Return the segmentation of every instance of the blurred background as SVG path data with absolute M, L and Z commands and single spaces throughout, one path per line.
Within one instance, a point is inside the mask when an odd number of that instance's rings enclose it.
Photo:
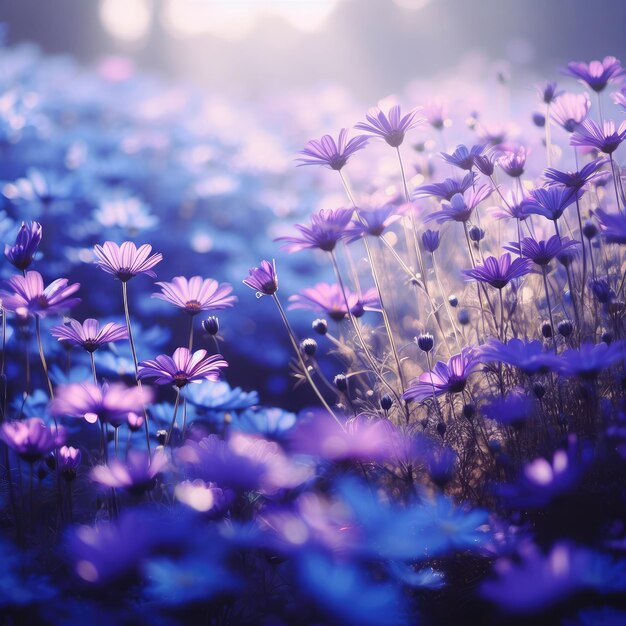
M 507 60 L 521 67 L 546 73 L 570 60 L 602 57 L 608 53 L 620 57 L 625 48 L 626 4 L 623 0 L 473 0 L 3 0 L 0 4 L 0 20 L 9 23 L 8 43 L 27 41 L 38 43 L 48 53 L 69 53 L 88 63 L 110 53 L 129 55 L 144 69 L 153 70 L 209 88 L 252 97 L 270 91 L 333 82 L 345 87 L 356 96 L 369 101 L 400 89 L 416 76 L 427 79 L 480 58 Z
M 415 130 L 404 149 L 411 186 L 448 175 L 437 152 L 461 142 L 477 142 L 477 133 L 518 141 L 521 135 L 529 148 L 531 169 L 543 164 L 543 131 L 532 124 L 532 114 L 541 108 L 533 85 L 556 78 L 564 89 L 580 91 L 580 85 L 558 72 L 569 61 L 602 58 L 610 53 L 626 61 L 626 0 L 335 0 L 0 0 L 0 35 L 5 47 L 0 49 L 0 244 L 12 240 L 23 219 L 38 219 L 44 226 L 43 262 L 38 267 L 48 281 L 63 275 L 83 283 L 83 302 L 74 317 L 120 318 L 119 285 L 106 283 L 91 263 L 93 245 L 107 240 L 149 243 L 166 258 L 158 271 L 159 280 L 198 275 L 232 283 L 241 302 L 232 310 L 220 312 L 222 349 L 230 364 L 228 382 L 259 391 L 263 402 L 294 409 L 314 400 L 304 387 L 292 394 L 288 364 L 292 351 L 271 300 L 258 300 L 240 281 L 262 258 L 276 259 L 283 301 L 304 288 L 335 279 L 324 254 L 282 252 L 275 238 L 293 231 L 293 223 L 305 223 L 313 210 L 339 207 L 347 201 L 335 172 L 322 168 L 295 168 L 294 159 L 307 140 L 356 124 L 371 105 L 399 102 L 408 108 L 442 98 L 450 112 L 443 133 L 426 126 Z M 130 295 L 141 332 L 140 358 L 150 358 L 186 343 L 187 323 L 180 312 L 149 296 L 156 290 L 151 281 L 138 279 Z M 379 141 L 350 160 L 349 177 L 361 197 L 382 189 L 386 199 L 399 191 L 396 158 Z M 300 339 L 313 334 L 310 322 L 321 314 L 312 310 L 289 312 Z M 128 368 L 128 355 L 103 355 L 99 366 L 113 372 Z M 341 371 L 342 363 L 332 358 L 322 364 L 330 379 Z M 328 340 L 318 336 L 321 354 L 329 350 Z M 197 328 L 198 345 L 212 347 Z M 1 279 L 12 274 L 6 263 L 0 267 Z M 59 351 L 58 341 L 50 339 L 49 351 Z M 18 337 L 8 348 L 21 351 Z M 407 341 L 423 327 L 408 330 Z

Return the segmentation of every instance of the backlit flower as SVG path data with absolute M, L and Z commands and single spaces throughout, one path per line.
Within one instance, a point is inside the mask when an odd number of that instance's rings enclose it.
M 5 256 L 13 266 L 22 271 L 26 270 L 30 265 L 42 239 L 42 226 L 38 222 L 34 221 L 27 224 L 23 221 L 13 246 L 5 245 Z
M 498 289 L 502 289 L 512 280 L 523 276 L 529 273 L 531 269 L 531 262 L 529 259 L 517 258 L 512 261 L 510 253 L 504 253 L 499 259 L 492 256 L 485 258 L 483 265 L 478 265 L 474 268 L 463 271 L 467 278 L 481 282 L 485 282 Z
M 610 83 L 622 77 L 625 73 L 619 60 L 613 56 L 606 56 L 602 61 L 594 60 L 589 63 L 581 62 L 570 62 L 565 69 L 565 73 L 579 79 L 582 83 L 588 85 L 594 92 L 601 92 Z
M 273 295 L 278 289 L 278 280 L 274 261 L 270 262 L 266 260 L 262 260 L 260 267 L 251 268 L 249 271 L 249 277 L 242 281 L 244 284 L 257 292 L 257 298 L 266 295 Z
M 93 352 L 105 344 L 120 341 L 128 338 L 127 326 L 115 323 L 107 323 L 101 328 L 97 320 L 89 318 L 85 320 L 82 324 L 74 319 L 70 319 L 62 325 L 56 326 L 51 329 L 51 334 L 59 340 L 76 346 L 80 346 L 89 352 Z
M 140 379 L 155 379 L 155 383 L 159 385 L 172 384 L 180 388 L 190 383 L 198 383 L 204 380 L 219 381 L 220 369 L 229 366 L 221 354 L 209 355 L 206 350 L 199 350 L 192 353 L 186 347 L 178 347 L 172 357 L 163 354 L 158 356 L 153 360 L 142 361 L 139 365 L 138 375 Z
M 297 224 L 295 226 L 302 236 L 284 236 L 276 239 L 287 243 L 282 247 L 290 253 L 308 249 L 319 249 L 329 252 L 333 251 L 338 241 L 346 237 L 346 230 L 354 212 L 353 208 L 340 208 L 335 210 L 321 210 L 317 213 L 312 215 L 310 227 Z
M 415 108 L 402 117 L 400 105 L 395 105 L 390 108 L 387 114 L 377 108 L 372 108 L 366 115 L 367 123 L 361 122 L 356 124 L 354 128 L 373 134 L 382 138 L 392 147 L 398 147 L 403 143 L 406 132 L 422 123 L 425 119 L 417 117 L 422 108 Z
M 350 157 L 356 152 L 364 148 L 368 142 L 367 136 L 358 136 L 347 141 L 347 137 L 348 129 L 344 128 L 340 130 L 337 142 L 329 135 L 325 135 L 319 139 L 309 141 L 300 153 L 304 156 L 296 160 L 300 161 L 299 166 L 310 165 L 322 165 L 334 170 L 341 170 L 345 165 Z
M 219 283 L 212 279 L 203 279 L 199 276 L 194 276 L 189 279 L 182 276 L 173 277 L 172 282 L 159 282 L 155 283 L 161 288 L 161 293 L 156 293 L 152 296 L 170 303 L 191 315 L 195 315 L 202 311 L 219 310 L 232 307 L 237 298 L 231 294 L 233 289 L 229 283 Z
M 161 253 L 150 254 L 153 246 L 145 244 L 137 248 L 133 242 L 126 241 L 119 246 L 110 240 L 101 245 L 96 245 L 93 250 L 96 257 L 95 263 L 103 270 L 113 275 L 121 281 L 125 282 L 138 275 L 143 273 L 155 279 L 156 275 L 152 270 L 163 258 Z
M 0 427 L 0 438 L 23 459 L 30 463 L 37 461 L 56 448 L 60 447 L 65 441 L 65 432 L 53 426 L 49 427 L 39 417 L 33 417 L 22 421 L 11 421 L 3 423 Z

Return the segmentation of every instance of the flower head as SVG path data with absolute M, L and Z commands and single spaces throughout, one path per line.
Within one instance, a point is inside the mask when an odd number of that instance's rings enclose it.
M 94 423 L 99 420 L 117 427 L 127 422 L 129 413 L 142 413 L 144 405 L 152 400 L 154 394 L 150 388 L 136 386 L 128 387 L 121 383 L 105 384 L 101 386 L 86 382 L 63 385 L 58 388 L 54 399 L 50 404 L 50 409 L 53 415 L 60 417 L 68 416 L 85 419 L 88 423 Z
M 476 158 L 482 155 L 485 145 L 474 145 L 469 149 L 464 145 L 458 145 L 452 154 L 445 153 L 441 153 L 441 156 L 446 162 L 463 170 L 471 171 L 474 167 Z
M 602 234 L 607 243 L 626 244 L 626 217 L 623 213 L 615 214 L 610 214 L 605 212 L 601 209 L 596 209 L 595 214 L 599 223 Z
M 145 244 L 137 248 L 133 242 L 126 241 L 120 246 L 108 240 L 101 246 L 96 244 L 94 251 L 96 258 L 95 262 L 102 270 L 113 275 L 121 281 L 125 282 L 140 274 L 145 274 L 155 279 L 157 274 L 151 269 L 163 259 L 161 252 L 150 255 L 153 246 Z
M 520 177 L 524 172 L 526 161 L 526 149 L 522 146 L 521 146 L 515 150 L 506 152 L 498 158 L 498 163 L 505 173 L 514 178 Z
M 602 371 L 611 367 L 623 361 L 626 356 L 626 341 L 622 340 L 613 342 L 609 345 L 603 341 L 597 345 L 590 342 L 586 342 L 581 345 L 579 349 L 569 349 L 562 354 L 561 368 L 560 369 L 561 373 L 567 376 L 577 376 L 581 378 L 591 380 L 597 377 Z
M 436 230 L 427 229 L 422 233 L 421 238 L 423 247 L 429 252 L 433 253 L 439 248 L 440 242 L 440 232 Z
M 311 216 L 311 227 L 295 224 L 302 236 L 280 237 L 276 240 L 286 242 L 283 248 L 289 252 L 295 252 L 307 249 L 319 249 L 329 252 L 333 251 L 338 241 L 342 240 L 346 235 L 347 227 L 352 217 L 354 210 L 350 208 L 341 208 L 334 210 L 322 210 Z
M 199 350 L 193 353 L 184 347 L 178 347 L 171 357 L 167 355 L 159 355 L 153 360 L 142 361 L 139 365 L 138 375 L 140 379 L 155 379 L 155 383 L 159 385 L 172 384 L 180 388 L 190 383 L 198 383 L 204 380 L 219 381 L 219 368 L 228 367 L 227 363 L 220 354 L 208 355 L 207 350 Z
M 348 130 L 344 128 L 340 130 L 337 142 L 329 135 L 325 135 L 319 139 L 309 141 L 300 153 L 304 157 L 297 160 L 300 161 L 299 166 L 310 165 L 322 165 L 334 170 L 341 170 L 345 165 L 350 157 L 356 152 L 364 148 L 368 142 L 367 136 L 358 136 L 347 141 L 347 136 Z
M 619 60 L 613 56 L 606 56 L 602 61 L 594 60 L 589 63 L 579 62 L 570 62 L 565 69 L 565 73 L 579 79 L 582 83 L 588 85 L 594 92 L 601 92 L 610 83 L 622 77 L 625 73 Z
M 512 242 L 505 247 L 505 249 L 515 252 L 529 259 L 534 263 L 541 266 L 547 265 L 556 257 L 565 251 L 580 245 L 579 241 L 572 240 L 565 238 L 561 239 L 558 235 L 554 235 L 547 240 L 542 240 L 538 241 L 531 237 L 524 237 L 521 241 L 521 245 L 517 242 Z
M 415 108 L 402 117 L 400 105 L 395 105 L 390 108 L 387 114 L 377 108 L 372 108 L 366 115 L 367 122 L 356 123 L 355 128 L 375 135 L 384 139 L 391 147 L 399 147 L 403 142 L 407 131 L 423 123 L 424 119 L 417 117 L 422 108 Z
M 350 242 L 357 240 L 362 236 L 369 235 L 375 237 L 380 237 L 390 225 L 399 220 L 401 216 L 396 214 L 397 207 L 394 203 L 390 203 L 380 206 L 365 208 L 357 208 L 358 219 L 354 219 L 346 231 L 347 235 L 347 240 Z
M 563 92 L 561 91 L 557 91 L 557 83 L 554 81 L 550 81 L 537 88 L 539 96 L 545 104 L 550 104 L 554 102 Z
M 530 192 L 530 196 L 522 202 L 522 209 L 525 214 L 536 214 L 541 215 L 550 220 L 556 221 L 560 218 L 566 208 L 582 196 L 582 190 L 576 190 L 561 186 L 553 185 L 546 187 L 536 189 Z
M 475 189 L 469 189 L 462 194 L 460 193 L 454 194 L 449 201 L 443 201 L 441 210 L 433 212 L 427 216 L 426 221 L 436 220 L 440 224 L 448 221 L 467 222 L 470 218 L 475 208 L 494 191 L 488 184 Z
M 125 463 L 118 459 L 112 459 L 105 465 L 100 465 L 93 468 L 90 475 L 92 480 L 107 487 L 124 489 L 135 495 L 140 495 L 154 487 L 156 477 L 168 464 L 167 455 L 161 450 L 157 451 L 152 458 L 145 451 L 137 450 L 129 450 Z
M 58 469 L 66 480 L 71 481 L 76 477 L 76 472 L 81 463 L 82 455 L 80 449 L 64 445 L 58 450 Z
M 199 276 L 194 276 L 189 279 L 182 276 L 173 277 L 172 282 L 159 282 L 155 283 L 161 288 L 161 293 L 154 293 L 153 297 L 166 301 L 185 311 L 190 315 L 195 315 L 202 311 L 219 310 L 231 307 L 237 300 L 236 296 L 230 295 L 233 289 L 229 283 L 219 283 L 212 279 L 203 279 Z
M 561 359 L 553 353 L 545 351 L 543 343 L 537 340 L 527 342 L 514 338 L 505 343 L 492 339 L 480 348 L 482 359 L 486 362 L 499 362 L 518 367 L 527 375 L 544 374 L 559 368 L 561 364 Z
M 403 399 L 420 402 L 434 395 L 438 396 L 448 393 L 459 393 L 464 390 L 469 376 L 479 363 L 477 353 L 474 348 L 469 347 L 462 349 L 461 353 L 451 357 L 447 364 L 441 361 L 437 362 L 432 371 L 422 373 L 419 378 L 413 381 L 403 395 Z
M 257 298 L 266 295 L 274 295 L 278 289 L 278 281 L 275 264 L 275 261 L 270 262 L 262 259 L 260 267 L 256 267 L 249 269 L 249 277 L 242 281 L 245 285 L 257 291 Z
M 586 147 L 595 148 L 606 154 L 612 154 L 620 145 L 626 137 L 626 121 L 622 122 L 618 129 L 615 128 L 615 123 L 611 120 L 604 121 L 601 127 L 592 120 L 588 119 L 581 122 L 572 135 L 570 141 L 570 145 L 580 147 Z
M 0 298 L 5 308 L 20 314 L 36 315 L 42 317 L 54 315 L 71 308 L 80 302 L 80 298 L 71 297 L 80 287 L 80 283 L 68 284 L 68 279 L 57 279 L 45 288 L 42 275 L 35 271 L 27 271 L 25 276 L 19 275 L 13 276 L 4 283 L 9 290 L 0 290 Z
M 98 320 L 88 318 L 82 324 L 74 319 L 69 319 L 67 323 L 51 328 L 51 334 L 59 340 L 73 345 L 80 346 L 89 352 L 94 352 L 103 345 L 123 340 L 128 338 L 128 332 L 125 325 L 114 323 L 107 323 L 101 329 Z
M 414 196 L 415 199 L 423 198 L 432 196 L 450 201 L 455 194 L 463 194 L 474 185 L 477 177 L 475 173 L 469 172 L 462 180 L 449 178 L 439 183 L 433 183 L 421 185 L 415 189 Z
M 588 183 L 601 177 L 605 177 L 605 172 L 598 170 L 607 162 L 606 158 L 598 158 L 583 166 L 580 170 L 564 172 L 551 168 L 546 169 L 545 176 L 549 184 L 560 184 L 568 188 L 576 190 L 580 190 Z
M 581 122 L 586 118 L 591 105 L 588 93 L 576 94 L 567 92 L 559 96 L 551 107 L 551 118 L 567 132 L 572 133 Z
M 531 262 L 529 259 L 517 258 L 512 261 L 510 253 L 505 253 L 498 259 L 492 256 L 485 258 L 483 266 L 477 265 L 475 268 L 463 271 L 467 278 L 471 280 L 476 280 L 480 282 L 485 282 L 498 289 L 502 289 L 512 280 L 523 276 L 527 274 L 531 271 Z
M 380 306 L 376 290 L 372 289 L 359 296 L 346 290 L 345 298 L 340 286 L 336 284 L 319 283 L 313 287 L 302 290 L 299 294 L 295 294 L 289 297 L 289 309 L 304 309 L 324 313 L 335 321 L 341 321 L 349 314 L 346 307 L 346 296 L 350 310 L 355 317 L 359 317 L 366 308 Z
M 28 224 L 23 221 L 13 246 L 5 245 L 5 256 L 14 267 L 21 271 L 26 270 L 30 265 L 42 239 L 42 226 L 38 222 L 34 221 Z
M 11 421 L 3 423 L 0 427 L 0 438 L 23 459 L 32 464 L 65 442 L 65 432 L 54 427 L 47 427 L 43 420 L 37 417 L 33 417 L 22 421 Z

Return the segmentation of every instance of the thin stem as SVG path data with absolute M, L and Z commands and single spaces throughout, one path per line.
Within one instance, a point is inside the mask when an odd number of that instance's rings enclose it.
M 188 346 L 189 352 L 192 352 L 193 348 L 193 329 L 194 317 L 193 315 L 189 315 L 189 335 Z
M 91 365 L 93 380 L 95 385 L 98 386 L 98 383 L 96 370 L 94 352 L 92 351 L 89 352 L 90 356 Z
M 48 387 L 50 399 L 54 399 L 54 393 L 52 383 L 50 378 L 41 338 L 40 323 L 40 319 L 39 314 L 35 316 L 36 331 L 36 335 L 38 346 L 39 353 L 41 361 Z
M 173 414 L 172 421 L 168 430 L 167 436 L 166 440 L 165 445 L 169 445 L 170 440 L 176 421 L 177 413 L 180 400 L 180 387 L 176 387 L 176 397 L 175 401 Z
M 616 199 L 618 209 L 621 213 L 622 211 L 620 200 L 620 195 L 618 190 L 617 179 L 615 169 L 615 165 L 613 157 L 611 152 L 609 155 L 613 181 Z M 619 168 L 618 170 L 618 176 L 619 174 Z M 621 181 L 620 184 L 621 186 Z
M 297 340 L 289 322 L 285 312 L 276 294 L 273 294 L 273 298 L 276 304 L 284 324 L 286 328 L 300 365 L 307 380 L 320 401 L 324 407 L 345 432 L 345 429 L 342 423 L 329 405 L 313 380 L 306 365 L 303 360 L 301 352 L 299 348 Z
M 554 325 L 551 302 L 549 294 L 549 290 L 547 278 L 547 271 L 546 266 L 542 266 L 542 274 L 547 305 L 552 331 L 552 334 L 551 334 L 553 346 L 555 353 L 557 353 L 557 346 L 555 336 L 556 330 Z
M 135 376 L 136 382 L 139 388 L 142 389 L 142 384 L 138 374 L 138 362 L 135 345 L 133 337 L 131 322 L 129 311 L 127 285 L 127 281 L 122 282 L 123 303 L 128 334 L 135 372 Z M 144 417 L 145 436 L 148 455 L 151 455 L 151 450 L 149 434 L 149 423 L 147 411 L 142 398 L 142 402 Z
M 546 159 L 548 168 L 552 167 L 551 158 L 551 133 L 550 110 L 550 103 L 547 103 L 546 107 L 545 130 L 546 152 Z
M 2 420 L 6 420 L 7 402 L 7 380 L 5 371 L 6 359 L 6 337 L 7 333 L 6 310 L 4 307 L 0 307 L 0 313 L 2 316 L 2 352 L 0 370 L 0 377 L 2 385 Z
M 504 305 L 503 298 L 502 289 L 497 290 L 499 294 L 500 314 L 500 339 L 503 344 L 505 340 L 504 321 Z

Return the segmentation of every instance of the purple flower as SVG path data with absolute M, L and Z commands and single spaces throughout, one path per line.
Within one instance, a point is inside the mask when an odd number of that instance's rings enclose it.
M 11 421 L 3 423 L 0 427 L 0 438 L 23 459 L 32 464 L 56 448 L 64 444 L 65 440 L 65 432 L 53 426 L 49 428 L 39 417 L 33 417 L 22 421 Z
M 548 180 L 549 184 L 560 184 L 570 189 L 579 190 L 591 181 L 605 176 L 606 172 L 598 171 L 607 161 L 606 158 L 597 158 L 582 167 L 580 170 L 572 172 L 573 171 L 564 172 L 551 168 L 546 169 L 544 176 Z
M 120 246 L 108 240 L 101 246 L 96 244 L 94 251 L 96 258 L 95 262 L 102 270 L 113 275 L 121 281 L 125 282 L 140 274 L 145 274 L 156 279 L 156 274 L 152 270 L 163 258 L 161 253 L 156 253 L 150 256 L 153 247 L 147 243 L 137 248 L 133 242 L 125 242 Z
M 612 93 L 611 97 L 614 103 L 621 107 L 622 109 L 626 110 L 626 88 L 622 87 L 620 91 Z
M 485 282 L 498 289 L 502 289 L 512 280 L 523 276 L 527 274 L 531 271 L 531 263 L 530 259 L 518 258 L 512 261 L 510 253 L 505 253 L 498 259 L 492 256 L 485 258 L 483 266 L 477 265 L 475 268 L 463 271 L 467 278 L 476 280 L 480 282 Z
M 115 428 L 127 422 L 129 413 L 136 413 L 143 412 L 144 405 L 152 400 L 153 394 L 151 389 L 143 387 L 128 387 L 121 383 L 105 384 L 101 386 L 86 382 L 63 385 L 58 388 L 54 399 L 50 404 L 50 411 L 57 417 L 70 417 L 83 418 L 90 423 L 94 423 L 99 420 L 103 423 L 109 423 Z
M 533 398 L 522 388 L 517 387 L 508 392 L 504 397 L 491 399 L 489 403 L 483 407 L 483 412 L 486 417 L 504 425 L 509 425 L 517 428 L 524 424 L 532 415 L 534 404 Z
M 422 233 L 421 238 L 423 247 L 430 253 L 434 253 L 438 248 L 440 244 L 440 232 L 436 230 L 427 229 Z
M 621 213 L 617 214 L 610 214 L 605 212 L 601 209 L 596 209 L 595 214 L 598 220 L 602 234 L 607 243 L 626 244 L 626 215 Z
M 441 210 L 433 212 L 426 217 L 426 221 L 431 221 L 435 220 L 441 224 L 449 221 L 466 222 L 470 219 L 475 208 L 494 191 L 488 184 L 475 189 L 466 190 L 463 194 L 457 193 L 447 202 L 443 200 Z
M 58 451 L 58 469 L 64 478 L 69 481 L 73 480 L 76 476 L 77 469 L 80 465 L 82 457 L 82 453 L 79 449 L 69 446 L 63 445 Z
M 236 491 L 258 491 L 268 494 L 276 493 L 280 489 L 294 487 L 302 483 L 310 477 L 312 472 L 309 465 L 292 461 L 276 442 L 271 442 L 260 437 L 241 433 L 234 433 L 226 442 L 215 435 L 210 435 L 198 441 L 189 440 L 175 452 L 176 463 L 182 465 L 190 478 L 216 483 L 219 487 L 232 489 Z
M 72 345 L 80 346 L 89 352 L 94 352 L 103 345 L 123 340 L 128 338 L 127 326 L 115 323 L 107 323 L 101 329 L 97 320 L 89 318 L 85 320 L 82 324 L 74 319 L 70 319 L 62 325 L 56 326 L 51 329 L 51 334 L 60 341 L 67 342 Z
M 381 462 L 396 457 L 401 445 L 401 437 L 395 426 L 388 419 L 368 419 L 362 414 L 348 421 L 343 431 L 335 420 L 317 411 L 307 419 L 301 420 L 290 435 L 291 448 L 293 452 L 317 456 L 329 461 L 339 462 L 353 460 L 373 462 L 377 461 Z
M 580 349 L 569 349 L 562 354 L 560 372 L 567 376 L 576 376 L 588 380 L 593 380 L 604 370 L 618 364 L 626 358 L 626 340 L 614 341 L 609 345 L 603 342 L 596 345 L 590 342 L 586 342 L 581 345 Z
M 550 352 L 546 352 L 542 342 L 537 340 L 526 343 L 519 339 L 515 338 L 505 343 L 492 339 L 480 347 L 480 355 L 485 362 L 499 362 L 517 367 L 527 375 L 544 374 L 557 369 L 561 364 L 561 358 Z
M 563 92 L 561 91 L 557 91 L 557 83 L 554 81 L 549 81 L 540 87 L 536 88 L 538 89 L 539 96 L 545 104 L 550 104 L 554 102 Z
M 541 215 L 550 220 L 556 221 L 560 218 L 566 208 L 582 196 L 582 190 L 569 189 L 565 187 L 554 185 L 536 189 L 530 192 L 530 196 L 522 202 L 522 209 L 525 214 L 536 214 Z
M 157 474 L 161 472 L 168 464 L 167 456 L 162 450 L 158 450 L 151 459 L 145 451 L 137 450 L 129 450 L 125 463 L 116 458 L 111 460 L 105 465 L 100 465 L 93 468 L 90 474 L 92 480 L 104 486 L 114 488 L 122 488 L 135 495 L 140 495 L 154 487 Z
M 304 158 L 299 158 L 300 163 L 299 166 L 310 165 L 322 165 L 334 170 L 341 170 L 345 165 L 350 157 L 356 152 L 364 148 L 368 142 L 367 136 L 358 136 L 346 141 L 347 137 L 348 129 L 342 128 L 339 133 L 337 142 L 329 135 L 325 135 L 317 140 L 310 140 L 300 154 L 304 155 Z
M 404 400 L 421 402 L 433 396 L 438 396 L 448 393 L 461 393 L 465 388 L 467 379 L 478 364 L 478 354 L 474 348 L 468 347 L 462 349 L 461 353 L 451 357 L 447 364 L 441 361 L 437 362 L 432 371 L 422 373 L 419 378 L 413 381 L 403 395 Z
M 445 127 L 449 126 L 451 122 L 448 117 L 448 107 L 446 103 L 438 98 L 427 103 L 422 112 L 430 125 L 437 130 L 440 130 Z
M 406 132 L 422 123 L 425 119 L 417 117 L 422 108 L 415 108 L 405 115 L 401 116 L 401 109 L 400 105 L 396 105 L 390 108 L 387 115 L 377 108 L 372 108 L 366 115 L 367 123 L 363 122 L 355 124 L 355 129 L 361 130 L 378 136 L 382 138 L 392 147 L 398 147 L 403 143 Z
M 450 201 L 455 194 L 463 194 L 474 185 L 477 177 L 475 173 L 469 172 L 462 180 L 448 178 L 439 183 L 433 183 L 421 185 L 416 188 L 413 196 L 415 199 L 424 198 L 432 196 Z
M 213 515 L 218 515 L 226 511 L 232 503 L 235 497 L 235 493 L 231 490 L 227 489 L 223 490 L 214 483 L 208 483 L 200 479 L 197 479 L 192 481 L 186 480 L 177 483 L 174 492 L 174 498 L 194 510 L 201 513 L 210 513 Z
M 278 289 L 278 281 L 275 264 L 275 261 L 270 262 L 262 259 L 260 267 L 256 267 L 249 269 L 249 277 L 242 281 L 244 284 L 257 292 L 257 297 L 261 297 L 264 295 L 274 295 Z
M 399 220 L 401 216 L 396 214 L 397 206 L 391 202 L 380 207 L 362 208 L 357 209 L 358 218 L 353 221 L 346 230 L 347 237 L 347 241 L 351 242 L 356 240 L 365 235 L 369 235 L 375 237 L 380 237 L 390 225 Z
M 581 122 L 586 118 L 591 105 L 589 97 L 587 93 L 580 94 L 566 93 L 559 96 L 551 108 L 551 118 L 567 132 L 572 133 Z
M 173 384 L 180 389 L 190 383 L 198 383 L 204 380 L 219 381 L 219 369 L 229 365 L 220 354 L 208 355 L 207 350 L 199 350 L 192 353 L 185 347 L 178 347 L 172 357 L 163 354 L 158 356 L 153 360 L 142 361 L 139 365 L 138 375 L 140 379 L 149 379 L 154 378 L 156 384 L 161 385 Z
M 71 308 L 80 302 L 80 298 L 70 298 L 80 287 L 80 283 L 68 284 L 68 279 L 57 279 L 45 288 L 42 277 L 37 271 L 28 271 L 25 276 L 19 275 L 13 276 L 5 282 L 6 287 L 12 291 L 1 290 L 0 295 L 4 308 L 20 315 L 36 315 L 42 317 L 49 315 L 54 315 Z
M 23 221 L 13 246 L 5 245 L 5 255 L 9 262 L 20 271 L 26 270 L 30 265 L 42 239 L 42 226 L 38 222 L 34 221 L 28 224 Z
M 492 176 L 494 172 L 496 159 L 493 155 L 479 155 L 474 158 L 474 166 L 484 175 L 488 177 Z
M 521 251 L 519 242 L 512 242 L 503 248 L 519 254 L 531 260 L 536 264 L 542 266 L 548 265 L 552 260 L 564 251 L 576 246 L 581 245 L 579 241 L 572 240 L 565 238 L 561 239 L 558 235 L 554 235 L 547 240 L 538 241 L 531 237 L 526 237 L 521 240 Z
M 586 119 L 576 129 L 572 135 L 570 141 L 570 145 L 580 147 L 588 147 L 595 148 L 606 154 L 612 154 L 620 145 L 626 137 L 626 121 L 622 122 L 616 132 L 615 124 L 612 120 L 604 121 L 602 128 L 592 120 Z
M 346 299 L 339 285 L 335 284 L 319 283 L 313 287 L 302 290 L 299 294 L 295 294 L 289 297 L 289 309 L 299 309 L 310 310 L 326 314 L 335 321 L 339 322 L 347 316 Z M 360 317 L 365 309 L 380 306 L 376 289 L 370 289 L 361 296 L 350 292 L 346 290 L 348 304 L 353 315 Z
M 527 219 L 529 215 L 524 212 L 524 202 L 527 198 L 521 198 L 516 191 L 511 190 L 506 196 L 501 206 L 492 207 L 493 211 L 493 215 L 497 220 L 514 218 L 521 221 Z
M 592 61 L 588 64 L 583 62 L 570 62 L 565 69 L 566 74 L 579 79 L 582 83 L 588 85 L 594 92 L 601 92 L 610 83 L 624 75 L 624 71 L 619 60 L 612 56 L 606 56 L 602 61 L 596 60 Z
M 288 237 L 279 237 L 275 241 L 285 241 L 284 249 L 291 253 L 307 249 L 320 249 L 327 252 L 333 251 L 338 241 L 346 237 L 347 227 L 352 217 L 354 210 L 350 208 L 341 208 L 334 210 L 322 210 L 311 216 L 311 227 L 296 224 L 295 226 L 300 232 L 302 236 Z
M 231 307 L 237 300 L 236 296 L 230 295 L 233 289 L 229 283 L 219 283 L 212 279 L 203 279 L 199 276 L 194 276 L 189 279 L 182 276 L 173 277 L 172 282 L 159 282 L 155 283 L 161 288 L 161 293 L 155 293 L 152 297 L 160 299 L 170 303 L 177 307 L 182 309 L 192 316 L 197 314 L 201 311 L 219 310 Z
M 471 171 L 475 164 L 475 161 L 477 157 L 481 156 L 485 146 L 483 145 L 474 145 L 469 149 L 464 145 L 458 145 L 454 152 L 451 154 L 441 152 L 440 154 L 444 161 L 463 170 Z
M 521 146 L 517 150 L 511 151 L 507 151 L 498 158 L 498 164 L 503 170 L 508 175 L 515 178 L 520 177 L 524 172 L 526 161 L 526 151 L 525 147 Z

